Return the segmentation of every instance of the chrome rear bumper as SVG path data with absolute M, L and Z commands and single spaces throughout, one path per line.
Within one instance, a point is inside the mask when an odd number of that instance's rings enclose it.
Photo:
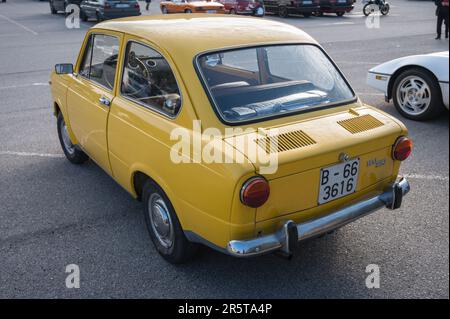
M 297 242 L 326 233 L 341 227 L 381 208 L 386 207 L 390 209 L 398 209 L 401 205 L 403 196 L 407 194 L 410 190 L 410 186 L 407 180 L 404 178 L 398 182 L 381 194 L 367 199 L 329 214 L 322 217 L 299 224 L 289 221 L 285 222 L 281 229 L 275 233 L 249 240 L 233 240 L 228 243 L 227 252 L 232 255 L 238 257 L 250 257 L 276 251 L 291 255 Z

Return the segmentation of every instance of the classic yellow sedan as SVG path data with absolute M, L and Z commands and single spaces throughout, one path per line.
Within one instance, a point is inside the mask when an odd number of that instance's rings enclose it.
M 88 31 L 75 64 L 57 64 L 51 76 L 51 88 L 59 137 L 67 159 L 74 164 L 81 164 L 90 158 L 135 198 L 143 202 L 143 209 L 150 236 L 158 252 L 171 263 L 185 262 L 193 255 L 199 243 L 236 257 L 254 256 L 276 251 L 287 256 L 292 255 L 298 242 L 329 232 L 381 208 L 398 209 L 410 188 L 408 181 L 398 176 L 400 165 L 411 154 L 412 144 L 405 126 L 398 120 L 361 102 L 344 76 L 319 44 L 298 28 L 273 21 L 242 17 L 193 14 L 128 18 L 100 23 Z

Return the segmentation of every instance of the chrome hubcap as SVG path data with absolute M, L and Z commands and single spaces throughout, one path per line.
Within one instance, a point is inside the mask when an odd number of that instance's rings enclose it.
M 148 204 L 149 205 L 148 209 L 150 217 L 151 225 L 153 231 L 161 245 L 166 248 L 170 248 L 173 244 L 174 238 L 174 234 L 172 221 L 167 206 L 161 196 L 155 193 L 151 195 Z
M 64 146 L 66 150 L 69 154 L 73 154 L 75 150 L 74 146 L 71 141 L 68 132 L 67 127 L 64 121 L 63 120 L 61 127 L 61 134 Z
M 429 108 L 431 101 L 431 92 L 430 88 L 426 82 L 421 78 L 417 76 L 409 76 L 402 80 L 398 88 L 397 93 L 397 98 L 399 105 L 403 111 L 409 114 L 414 115 L 419 115 L 425 112 Z

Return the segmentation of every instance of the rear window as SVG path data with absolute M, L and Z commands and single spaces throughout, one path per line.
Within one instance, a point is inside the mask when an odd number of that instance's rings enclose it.
M 238 123 L 285 115 L 322 107 L 351 102 L 355 99 L 355 95 L 339 71 L 322 50 L 314 45 L 277 45 L 271 46 L 239 49 L 203 54 L 197 58 L 197 65 L 203 82 L 218 114 L 226 123 Z

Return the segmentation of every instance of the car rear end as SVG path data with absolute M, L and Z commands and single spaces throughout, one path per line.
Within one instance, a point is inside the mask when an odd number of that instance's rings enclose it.
M 320 0 L 320 11 L 323 13 L 346 13 L 351 12 L 354 8 L 354 4 L 357 0 Z
M 316 12 L 320 11 L 320 1 L 318 0 L 296 0 L 290 2 L 289 13 L 296 14 L 300 14 L 309 16 Z
M 137 16 L 141 15 L 140 8 L 138 1 L 134 0 L 105 0 L 101 11 L 103 19 L 111 19 L 132 16 Z
M 192 12 L 195 13 L 219 14 L 225 14 L 225 8 L 222 4 L 215 2 L 191 2 L 189 3 L 192 8 Z
M 228 248 L 230 253 L 237 256 L 246 256 L 274 250 L 284 249 L 286 253 L 291 253 L 296 242 L 331 231 L 383 207 L 393 209 L 400 208 L 403 196 L 409 192 L 409 182 L 398 178 L 400 163 L 408 157 L 411 151 L 412 143 L 407 137 L 407 130 L 402 124 L 390 116 L 372 108 L 362 106 L 324 116 L 318 116 L 307 121 L 277 127 L 276 139 L 278 144 L 276 150 L 269 150 L 267 146 L 275 135 L 259 136 L 254 138 L 255 146 L 264 148 L 266 152 L 276 152 L 278 157 L 278 171 L 274 174 L 255 174 L 265 182 L 268 194 L 267 200 L 255 209 L 254 219 L 255 225 L 253 232 L 244 235 L 238 229 L 233 237 L 240 239 L 231 241 Z M 233 216 L 231 220 L 240 220 L 242 216 Z M 239 193 L 245 194 L 245 183 Z M 261 165 L 256 164 L 256 172 L 260 171 Z M 245 203 L 246 199 L 241 197 L 240 201 Z M 286 246 L 290 240 L 291 247 Z

